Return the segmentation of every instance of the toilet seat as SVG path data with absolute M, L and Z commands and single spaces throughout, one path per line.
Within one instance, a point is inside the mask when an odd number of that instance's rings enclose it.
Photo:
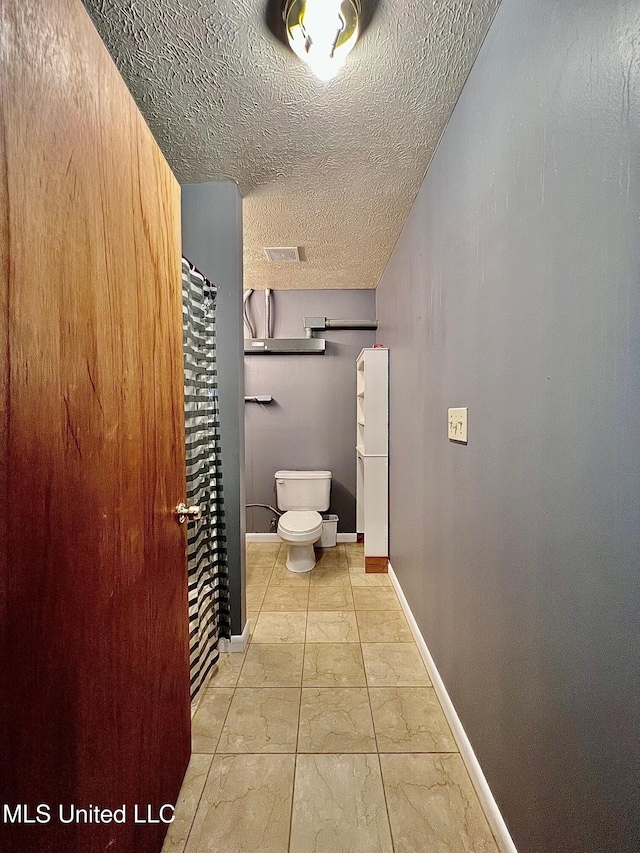
M 319 513 L 315 511 L 306 511 L 292 510 L 286 512 L 280 517 L 278 527 L 278 533 L 288 541 L 295 542 L 302 542 L 315 541 L 321 536 L 322 530 L 322 519 Z

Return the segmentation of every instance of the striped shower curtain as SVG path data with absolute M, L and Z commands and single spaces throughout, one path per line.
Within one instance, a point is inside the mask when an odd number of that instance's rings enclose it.
M 182 269 L 184 347 L 187 505 L 200 505 L 202 512 L 202 519 L 188 523 L 188 568 L 191 701 L 196 702 L 219 656 L 218 640 L 230 637 L 229 589 L 220 457 L 215 328 L 215 287 L 183 258 Z

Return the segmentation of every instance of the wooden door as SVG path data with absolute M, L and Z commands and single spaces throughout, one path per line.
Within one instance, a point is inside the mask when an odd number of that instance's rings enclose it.
M 175 803 L 188 759 L 190 736 L 185 531 L 173 518 L 173 509 L 185 491 L 180 263 L 179 188 L 79 0 L 1 0 L 0 7 L 0 470 L 1 773 L 0 813 L 0 850 L 15 853 L 156 853 L 167 826 L 158 820 L 161 806 Z M 116 810 L 125 808 L 109 821 L 94 808 Z

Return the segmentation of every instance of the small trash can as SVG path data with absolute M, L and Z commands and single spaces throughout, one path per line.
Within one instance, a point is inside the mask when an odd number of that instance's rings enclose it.
M 337 532 L 338 516 L 333 514 L 328 514 L 322 513 L 322 532 L 321 537 L 317 544 L 319 547 L 324 548 L 335 547 L 337 542 Z

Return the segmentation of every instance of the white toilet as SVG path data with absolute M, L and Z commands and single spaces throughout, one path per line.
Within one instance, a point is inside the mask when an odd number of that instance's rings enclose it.
M 287 567 L 291 572 L 308 572 L 315 566 L 315 554 L 313 545 L 322 535 L 322 519 L 319 513 L 329 508 L 331 477 L 331 471 L 302 471 L 280 470 L 275 473 L 278 509 L 285 511 L 279 520 L 277 532 L 281 539 L 288 544 Z

